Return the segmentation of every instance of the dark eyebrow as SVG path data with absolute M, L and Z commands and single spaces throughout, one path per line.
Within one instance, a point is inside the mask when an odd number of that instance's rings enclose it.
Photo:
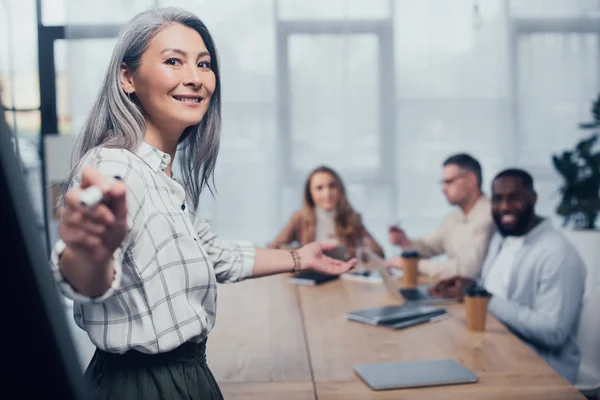
M 174 52 L 179 54 L 183 56 L 187 56 L 187 52 L 184 51 L 180 49 L 174 48 L 165 48 L 161 53 L 161 54 L 169 52 Z
M 183 57 L 187 57 L 188 53 L 183 50 L 175 48 L 165 48 L 161 53 L 161 54 L 169 52 L 174 52 L 179 54 L 183 56 Z M 204 57 L 205 56 L 209 56 L 210 58 L 210 53 L 207 51 L 203 51 L 198 54 L 198 58 Z

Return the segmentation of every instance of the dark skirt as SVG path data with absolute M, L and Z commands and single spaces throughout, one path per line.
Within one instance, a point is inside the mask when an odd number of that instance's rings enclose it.
M 220 389 L 206 363 L 205 351 L 206 347 L 206 340 L 199 344 L 189 342 L 167 353 L 145 354 L 134 350 L 121 354 L 110 353 L 97 349 L 84 375 L 89 383 L 94 394 L 94 399 L 101 400 L 177 400 L 182 399 L 191 400 L 200 399 L 204 400 L 223 399 Z

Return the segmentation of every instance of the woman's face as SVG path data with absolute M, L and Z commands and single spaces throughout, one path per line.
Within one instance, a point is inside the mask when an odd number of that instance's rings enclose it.
M 341 196 L 341 189 L 338 183 L 333 176 L 328 173 L 322 172 L 317 172 L 312 177 L 310 183 L 310 192 L 315 205 L 329 211 L 335 208 L 337 205 Z
M 201 121 L 207 110 L 216 85 L 216 77 L 211 68 L 211 57 L 200 34 L 193 29 L 180 24 L 173 24 L 161 30 L 152 40 L 142 56 L 138 69 L 132 72 L 123 67 L 121 74 L 123 89 L 127 92 L 134 92 L 148 122 L 158 127 L 159 131 L 166 133 L 180 134 L 186 127 L 197 124 Z

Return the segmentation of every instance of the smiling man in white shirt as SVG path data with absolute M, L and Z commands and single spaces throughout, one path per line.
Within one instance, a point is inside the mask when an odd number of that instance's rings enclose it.
M 575 382 L 580 362 L 580 351 L 576 341 L 582 305 L 586 273 L 585 267 L 577 251 L 566 238 L 552 226 L 551 222 L 535 214 L 534 206 L 537 200 L 532 178 L 527 172 L 519 169 L 508 169 L 498 174 L 492 183 L 492 214 L 498 231 L 491 240 L 480 278 L 480 282 L 492 296 L 487 310 L 503 323 L 516 335 L 536 351 L 549 365 L 570 382 Z M 461 299 L 466 288 L 475 282 L 471 277 L 457 276 L 440 282 L 430 292 L 441 297 Z

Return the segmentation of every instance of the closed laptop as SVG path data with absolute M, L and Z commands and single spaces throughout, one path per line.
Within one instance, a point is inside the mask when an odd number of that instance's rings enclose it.
M 392 320 L 397 321 L 423 317 L 428 316 L 434 316 L 439 314 L 445 310 L 431 306 L 416 306 L 412 307 L 404 306 L 384 306 L 382 307 L 376 307 L 345 313 L 346 318 L 350 320 L 372 324 L 378 324 L 378 323 Z
M 417 387 L 423 387 L 474 383 L 478 381 L 477 376 L 471 371 L 455 361 L 451 359 L 439 359 L 433 360 L 368 364 L 362 364 L 354 366 L 355 373 L 373 390 L 384 390 Z

